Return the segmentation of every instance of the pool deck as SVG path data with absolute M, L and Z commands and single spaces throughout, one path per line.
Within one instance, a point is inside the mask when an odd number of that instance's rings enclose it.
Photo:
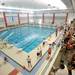
M 4 63 L 4 61 L 2 57 L 0 55 L 0 75 L 13 75 L 9 73 L 14 72 L 12 71 L 16 69 L 16 68 L 8 62 Z M 21 72 L 20 73 L 18 70 L 17 75 L 22 75 Z
M 21 50 L 23 49 L 19 49 L 15 47 L 8 44 L 6 45 L 8 46 L 5 46 L 2 48 L 0 50 L 2 52 L 5 54 L 18 64 L 22 67 L 25 67 L 27 71 L 31 71 L 37 63 L 41 58 L 41 56 L 38 60 L 37 58 L 37 54 L 36 56 L 37 50 L 39 48 L 41 48 L 42 52 L 42 56 L 43 55 L 47 52 L 48 48 L 48 44 L 49 44 L 55 41 L 56 39 L 55 33 L 53 34 L 47 38 L 46 42 L 47 40 L 47 42 L 45 46 L 44 45 L 43 47 L 41 43 L 39 46 L 29 53 L 27 53 L 24 51 Z M 28 67 L 27 58 L 28 55 L 30 55 L 32 63 L 32 67 Z M 58 35 L 59 37 L 59 32 Z

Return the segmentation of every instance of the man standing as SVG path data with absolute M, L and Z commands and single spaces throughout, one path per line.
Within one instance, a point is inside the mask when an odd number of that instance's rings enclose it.
M 51 46 L 53 45 L 49 44 L 48 52 L 48 56 L 47 59 L 49 59 L 51 55 L 51 51 L 52 47 Z
M 30 56 L 28 55 L 27 59 L 28 67 L 32 67 L 31 60 Z

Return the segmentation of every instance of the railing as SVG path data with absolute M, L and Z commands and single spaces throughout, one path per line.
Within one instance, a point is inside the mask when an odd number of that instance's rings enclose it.
M 46 59 L 43 64 L 37 72 L 36 75 L 48 75 L 55 61 L 58 54 L 60 50 L 62 45 L 61 44 L 59 45 L 61 38 L 63 38 L 63 35 L 60 33 L 58 38 L 56 40 L 58 44 L 56 45 L 56 49 L 52 56 L 51 57 L 48 61 Z M 63 33 L 63 32 L 62 31 L 62 33 Z M 60 35 L 61 35 L 61 36 L 60 37 Z
M 41 75 L 48 75 L 54 63 L 59 52 L 61 48 L 61 46 L 59 47 L 57 47 L 57 49 L 54 53 L 52 57 L 48 62 L 48 63 L 43 71 Z

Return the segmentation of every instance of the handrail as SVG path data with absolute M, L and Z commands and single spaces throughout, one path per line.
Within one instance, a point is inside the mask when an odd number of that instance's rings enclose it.
M 53 63 L 54 63 L 57 56 L 62 46 L 61 47 L 61 43 L 59 49 L 57 46 L 57 49 L 54 53 L 50 59 L 51 60 L 45 61 L 44 62 L 40 68 L 40 70 L 37 70 L 39 71 L 35 74 L 38 75 L 48 75 L 48 74 L 50 71 L 53 65 Z M 59 40 L 62 40 L 60 39 L 64 37 L 63 36 L 60 32 L 60 36 L 61 35 L 59 38 L 58 36 Z M 42 67 L 43 65 L 43 69 Z M 62 33 L 63 33 L 63 32 L 62 31 Z

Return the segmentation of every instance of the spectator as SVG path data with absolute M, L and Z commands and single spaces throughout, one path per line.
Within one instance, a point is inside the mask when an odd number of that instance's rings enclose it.
M 5 65 L 7 61 L 8 63 L 7 57 L 4 57 L 4 61 Z
M 27 59 L 28 67 L 32 67 L 31 60 L 30 56 L 28 55 Z
M 45 41 L 43 41 L 43 46 L 45 46 Z
M 56 28 L 56 38 L 58 34 L 58 28 Z
M 66 50 L 69 50 L 73 49 L 73 46 L 71 42 L 68 42 L 66 45 Z
M 49 44 L 48 52 L 48 56 L 47 59 L 49 59 L 51 55 L 51 52 L 52 46 L 53 45 Z
M 40 47 L 40 58 L 42 55 L 42 51 Z
M 40 51 L 38 47 L 37 52 L 37 60 L 40 56 Z

